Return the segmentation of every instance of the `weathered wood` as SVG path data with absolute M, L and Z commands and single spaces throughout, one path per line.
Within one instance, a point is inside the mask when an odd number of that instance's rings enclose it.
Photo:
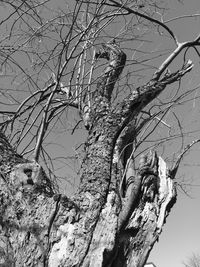
M 141 177 L 142 182 L 137 195 L 137 202 L 134 198 L 130 213 L 126 214 L 126 222 L 123 227 L 119 227 L 120 221 L 120 217 L 123 213 L 123 209 L 127 209 L 125 200 L 120 213 L 121 207 L 119 194 L 115 191 L 110 191 L 107 196 L 104 203 L 96 201 L 101 199 L 101 193 L 99 189 L 95 196 L 93 191 L 81 189 L 78 196 L 73 201 L 64 196 L 53 194 L 53 189 L 49 188 L 45 174 L 40 169 L 37 163 L 29 162 L 17 164 L 11 168 L 9 172 L 5 171 L 1 171 L 1 188 L 0 192 L 1 200 L 1 247 L 4 252 L 1 257 L 1 261 L 8 266 L 83 266 L 110 266 L 125 260 L 127 266 L 142 266 L 146 259 L 155 241 L 156 241 L 168 214 L 168 208 L 172 206 L 176 197 L 174 185 L 168 174 L 166 166 L 163 160 L 160 157 L 157 171 L 155 171 L 155 166 L 151 166 L 152 169 L 147 168 L 151 162 L 151 159 L 140 167 L 137 175 Z M 32 173 L 32 181 L 30 184 L 30 172 L 31 168 L 37 171 Z M 9 149 L 8 154 L 13 152 L 16 158 L 16 153 Z M 129 189 L 136 190 L 130 184 Z M 151 178 L 153 171 L 156 174 Z M 26 173 L 28 168 L 29 174 Z

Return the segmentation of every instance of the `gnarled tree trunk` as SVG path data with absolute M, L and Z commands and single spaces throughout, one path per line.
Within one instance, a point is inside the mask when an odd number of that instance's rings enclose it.
M 191 69 L 191 64 L 186 65 L 180 70 L 175 73 L 165 75 L 161 78 L 152 80 L 132 93 L 116 106 L 111 106 L 111 97 L 115 83 L 123 69 L 126 61 L 126 56 L 116 44 L 107 44 L 96 55 L 97 59 L 105 58 L 109 61 L 107 67 L 97 84 L 97 89 L 93 96 L 93 103 L 89 108 L 86 102 L 82 113 L 83 119 L 88 130 L 88 137 L 85 147 L 85 157 L 82 164 L 81 181 L 76 194 L 70 198 L 64 195 L 55 194 L 50 181 L 38 163 L 25 160 L 12 149 L 4 135 L 0 134 L 1 175 L 0 180 L 1 222 L 1 266 L 64 266 L 68 267 L 73 266 L 95 267 L 106 266 L 128 266 L 143 267 L 154 244 L 157 240 L 167 216 L 176 199 L 176 191 L 172 176 L 163 159 L 154 152 L 141 156 L 138 166 L 134 166 L 134 159 L 132 155 L 133 146 L 126 146 L 128 140 L 133 143 L 140 125 L 136 127 L 134 122 L 141 110 L 165 89 L 166 85 L 178 80 Z

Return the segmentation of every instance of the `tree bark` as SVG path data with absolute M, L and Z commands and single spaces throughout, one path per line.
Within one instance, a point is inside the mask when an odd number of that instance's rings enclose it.
M 1 143 L 5 147 L 1 151 L 4 158 L 12 161 L 1 161 L 1 266 L 143 266 L 154 243 L 158 238 L 166 217 L 176 198 L 173 182 L 169 176 L 164 161 L 160 158 L 155 160 L 152 166 L 152 155 L 142 163 L 137 173 L 128 187 L 126 198 L 122 202 L 117 190 L 110 190 L 106 197 L 102 188 L 102 194 L 98 187 L 89 190 L 89 186 L 84 189 L 80 187 L 79 193 L 70 200 L 65 196 L 55 194 L 48 179 L 42 169 L 37 163 L 25 161 L 13 151 L 2 134 Z M 103 187 L 97 180 L 99 188 Z M 98 180 L 99 175 L 97 171 Z
M 111 104 L 111 96 L 115 83 L 123 69 L 127 57 L 116 45 L 108 44 L 105 51 L 97 53 L 97 58 L 105 58 L 109 61 L 108 66 L 98 83 L 97 91 L 94 95 L 94 102 L 91 109 L 84 109 L 87 113 L 81 112 L 89 131 L 88 137 L 85 147 L 85 156 L 82 166 L 81 182 L 76 194 L 70 198 L 64 195 L 56 194 L 50 181 L 41 167 L 38 163 L 25 160 L 13 150 L 3 133 L 0 134 L 1 175 L 0 180 L 1 185 L 0 190 L 1 212 L 0 210 L 1 242 L 0 266 L 48 266 L 53 267 L 60 266 L 107 267 L 122 266 L 143 267 L 154 244 L 157 240 L 167 217 L 176 200 L 176 189 L 169 171 L 163 159 L 157 156 L 156 152 L 142 156 L 138 165 L 135 170 L 130 151 L 126 150 L 123 164 L 121 166 L 119 152 L 124 149 L 124 140 L 130 136 L 130 126 L 135 130 L 131 132 L 134 140 L 137 130 L 131 124 L 142 109 L 164 90 L 167 85 L 179 79 L 190 70 L 190 64 L 186 65 L 180 70 L 175 73 L 163 76 L 160 80 L 152 80 L 146 85 L 139 88 L 114 108 Z M 124 196 L 120 192 L 120 188 L 122 176 L 124 180 Z

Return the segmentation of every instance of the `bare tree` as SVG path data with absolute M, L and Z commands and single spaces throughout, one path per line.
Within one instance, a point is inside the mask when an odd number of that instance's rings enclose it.
M 185 264 L 184 262 L 184 266 L 187 267 L 199 267 L 200 265 L 200 256 L 197 254 L 193 254 Z
M 166 104 L 158 97 L 170 85 L 181 81 L 182 77 L 192 70 L 194 64 L 186 56 L 191 47 L 199 57 L 200 35 L 193 40 L 180 43 L 173 32 L 162 19 L 156 19 L 157 14 L 163 14 L 165 9 L 159 1 L 97 1 L 66 1 L 59 9 L 54 1 L 22 1 L 0 1 L 5 13 L 0 25 L 2 29 L 1 46 L 1 70 L 4 81 L 1 90 L 2 97 L 0 146 L 1 188 L 1 266 L 132 266 L 143 267 L 154 244 L 158 239 L 167 216 L 176 201 L 176 184 L 174 180 L 182 157 L 197 140 L 182 148 L 176 161 L 169 167 L 156 151 L 159 146 L 174 138 L 184 138 L 184 133 L 161 135 L 158 140 L 151 142 L 150 138 L 161 123 L 167 127 L 164 118 L 165 114 L 178 103 L 185 100 L 193 90 L 183 94 L 176 93 Z M 84 143 L 76 153 L 81 162 L 79 173 L 80 184 L 73 197 L 59 193 L 58 182 L 54 170 L 62 156 L 51 157 L 51 141 L 59 132 L 67 130 L 66 120 L 71 122 L 73 134 L 81 127 L 87 131 L 87 137 Z M 142 50 L 140 46 L 152 41 L 155 37 L 164 38 L 166 46 L 160 51 Z M 175 71 L 170 72 L 168 68 L 183 51 L 183 61 L 181 66 L 177 66 Z M 160 65 L 154 65 L 154 60 L 162 59 Z M 137 58 L 133 58 L 136 52 L 142 55 Z M 170 42 L 175 47 L 168 51 Z M 145 145 L 147 139 L 150 143 Z

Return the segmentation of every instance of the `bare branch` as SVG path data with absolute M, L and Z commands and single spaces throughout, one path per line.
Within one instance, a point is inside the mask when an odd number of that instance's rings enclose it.
M 127 13 L 129 14 L 133 14 L 138 15 L 138 16 L 146 19 L 147 20 L 153 22 L 151 23 L 156 23 L 158 25 L 162 27 L 168 32 L 175 42 L 177 45 L 178 43 L 177 39 L 176 37 L 171 29 L 163 23 L 155 19 L 144 14 L 130 8 L 125 6 L 126 5 L 121 4 L 114 0 L 108 0 L 113 3 L 115 4 L 113 6 L 119 7 L 129 12 Z
M 195 140 L 189 144 L 184 148 L 182 152 L 178 157 L 176 161 L 170 171 L 170 175 L 172 179 L 174 179 L 178 170 L 179 164 L 180 166 L 181 161 L 184 156 L 192 146 L 200 142 L 200 139 L 196 139 L 198 140 Z

